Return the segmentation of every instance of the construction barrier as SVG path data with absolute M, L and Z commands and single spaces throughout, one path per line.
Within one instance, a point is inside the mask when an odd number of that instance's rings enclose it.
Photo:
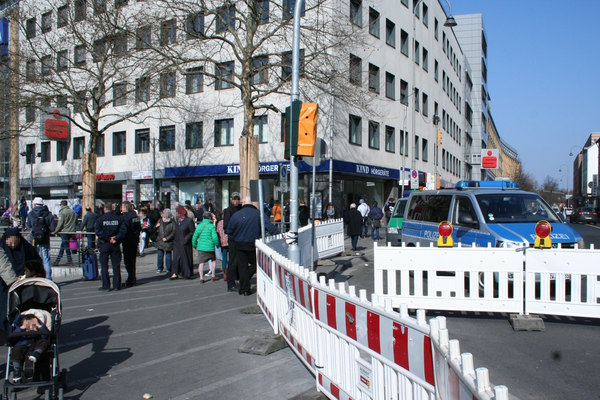
M 324 276 L 318 281 L 315 273 L 293 263 L 267 244 L 257 241 L 257 302 L 276 333 L 280 333 L 298 357 L 315 376 L 317 388 L 331 399 L 509 399 L 506 387 L 498 386 L 491 390 L 485 367 L 474 371 L 468 354 L 459 355 L 463 363 L 451 359 L 455 354 L 444 348 L 447 333 L 444 322 L 436 322 L 431 326 L 426 322 L 424 310 L 417 311 L 416 318 L 409 316 L 407 304 L 402 306 L 398 314 L 390 302 L 373 295 L 370 302 L 364 289 L 357 295 L 354 286 L 347 288 L 344 283 L 326 282 Z M 458 342 L 453 341 L 453 350 L 458 349 Z M 461 396 L 453 397 L 455 388 Z
M 600 272 L 596 266 L 600 251 L 593 249 L 565 249 L 557 248 L 545 249 L 523 248 L 465 247 L 442 248 L 432 247 L 380 247 L 374 244 L 374 284 L 375 294 L 390 301 L 395 308 L 407 303 L 412 308 L 443 310 L 516 313 L 521 314 L 538 313 L 567 316 L 600 318 Z

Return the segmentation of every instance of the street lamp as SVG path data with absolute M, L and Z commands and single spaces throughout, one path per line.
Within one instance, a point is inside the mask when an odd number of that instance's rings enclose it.
M 439 177 L 440 185 L 438 185 L 438 160 L 439 148 L 441 144 L 441 132 L 438 128 L 439 123 L 440 119 L 438 115 L 433 115 L 433 123 L 436 128 L 435 147 L 434 145 L 435 151 L 434 158 L 435 180 L 435 189 L 439 189 L 441 185 L 441 177 Z
M 416 112 L 417 114 L 416 105 L 417 103 L 416 88 L 416 29 L 417 11 L 424 0 L 420 0 L 413 6 L 413 24 L 412 47 L 413 51 L 412 66 L 412 88 L 413 102 L 412 125 L 412 140 L 413 148 L 411 160 L 411 170 L 414 170 L 416 166 L 416 161 L 415 157 L 416 151 L 416 144 L 414 139 L 416 136 Z M 450 1 L 446 0 L 449 8 L 449 13 L 443 26 L 451 28 L 457 26 L 457 22 L 452 15 L 452 11 Z
M 31 153 L 29 158 L 30 170 L 30 203 L 32 207 L 33 205 L 33 164 L 35 161 L 36 154 L 35 151 Z M 21 156 L 26 157 L 26 163 L 28 154 L 27 152 L 21 152 L 20 154 Z M 41 157 L 41 153 L 37 153 L 37 157 Z
M 568 203 L 569 185 L 569 168 L 567 164 L 561 164 L 561 166 L 559 168 L 558 172 L 561 173 L 563 172 L 562 168 L 563 166 L 566 167 L 566 182 L 565 201 L 565 202 L 568 207 Z

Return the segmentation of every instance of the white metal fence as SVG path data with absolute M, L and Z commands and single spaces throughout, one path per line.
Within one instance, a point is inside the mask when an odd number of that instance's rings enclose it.
M 406 303 L 412 308 L 448 310 L 502 312 L 527 314 L 533 313 L 600 318 L 600 269 L 597 265 L 600 251 L 592 249 L 532 249 L 461 247 L 450 248 L 424 247 L 379 247 L 375 243 L 374 256 L 375 294 L 390 300 L 394 308 Z
M 257 241 L 257 302 L 276 333 L 281 333 L 299 358 L 315 376 L 317 388 L 331 399 L 508 399 L 507 389 L 501 385 L 491 389 L 486 368 L 474 369 L 470 354 L 459 354 L 457 340 L 449 347 L 445 320 L 439 318 L 431 326 L 426 322 L 424 311 L 418 311 L 415 318 L 409 317 L 407 305 L 400 306 L 400 313 L 395 312 L 390 301 L 383 303 L 380 297 L 373 295 L 370 302 L 364 289 L 357 295 L 354 287 L 346 288 L 345 283 L 326 282 L 323 277 L 319 282 L 315 273 L 294 264 L 271 247 Z

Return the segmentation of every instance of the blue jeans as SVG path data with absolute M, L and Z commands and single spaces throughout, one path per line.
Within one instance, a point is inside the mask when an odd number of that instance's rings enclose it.
M 161 249 L 157 249 L 157 270 L 162 272 L 163 268 L 163 259 L 164 259 L 166 270 L 169 274 L 170 273 L 172 272 L 171 266 L 172 258 L 172 251 L 166 251 Z
M 35 246 L 42 260 L 45 272 L 46 272 L 46 279 L 51 279 L 51 267 L 50 254 L 49 245 L 45 244 L 41 244 L 43 245 L 37 245 Z
M 222 271 L 227 271 L 228 261 L 228 257 L 229 249 L 228 247 L 224 248 L 222 246 Z
M 367 217 L 363 217 L 362 226 L 361 236 L 366 237 L 369 235 L 369 224 L 368 219 Z
M 72 256 L 71 251 L 69 247 L 69 241 L 72 235 L 70 234 L 61 234 L 61 243 L 60 247 L 59 252 L 55 261 L 57 263 L 59 262 L 62 257 L 64 252 L 66 252 L 68 262 L 72 262 Z
M 372 225 L 371 230 L 371 236 L 372 240 L 379 240 L 380 238 L 380 228 L 378 227 L 373 227 Z
M 357 250 L 357 246 L 359 235 L 353 235 L 352 237 L 351 235 L 352 249 L 353 251 Z

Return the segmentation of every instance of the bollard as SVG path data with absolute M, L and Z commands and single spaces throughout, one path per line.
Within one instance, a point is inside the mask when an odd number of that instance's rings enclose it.
M 484 393 L 488 392 L 490 390 L 489 381 L 489 372 L 487 368 L 482 367 L 475 369 L 476 377 L 476 382 L 477 392 L 481 394 Z

